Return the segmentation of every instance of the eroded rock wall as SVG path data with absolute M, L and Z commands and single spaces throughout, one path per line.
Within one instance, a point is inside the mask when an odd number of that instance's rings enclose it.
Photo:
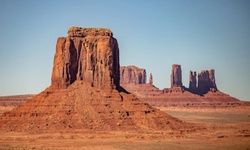
M 81 80 L 89 84 L 94 87 L 101 88 L 114 88 L 119 86 L 119 51 L 118 44 L 116 39 L 112 37 L 112 32 L 108 29 L 93 28 L 89 28 L 71 27 L 68 32 L 68 37 L 62 37 L 58 38 L 56 48 L 56 53 L 54 57 L 54 63 L 52 75 L 52 88 L 66 88 L 70 85 L 77 80 Z
M 182 87 L 182 76 L 181 65 L 175 64 L 173 64 L 172 67 L 170 79 L 171 81 L 171 88 L 176 87 Z
M 212 91 L 213 92 L 217 91 L 217 89 L 215 81 L 215 77 L 214 73 L 215 73 L 214 69 L 210 69 L 212 70 L 202 70 L 198 75 L 198 93 L 200 94 L 204 94 L 208 92 L 208 91 Z
M 135 66 L 123 66 L 121 67 L 120 68 L 120 81 L 121 85 L 124 84 L 131 84 L 129 83 L 138 84 L 146 84 L 146 70 L 141 68 L 139 68 Z

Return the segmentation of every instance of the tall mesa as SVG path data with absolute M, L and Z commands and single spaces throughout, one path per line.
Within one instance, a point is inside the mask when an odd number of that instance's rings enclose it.
M 59 37 L 57 41 L 56 48 L 56 53 L 54 57 L 54 63 L 52 75 L 52 88 L 66 88 L 77 80 L 81 80 L 89 84 L 94 87 L 101 88 L 109 88 L 113 89 L 119 86 L 119 50 L 117 40 L 113 36 L 112 32 L 108 29 L 96 28 L 91 28 L 71 27 L 68 31 L 68 37 Z
M 71 27 L 68 32 L 68 36 L 58 38 L 56 48 L 56 53 L 54 57 L 54 64 L 52 74 L 52 81 L 51 86 L 35 96 L 22 105 L 10 111 L 5 113 L 0 116 L 0 130 L 5 131 L 9 131 L 43 132 L 75 130 L 75 131 L 88 130 L 101 130 L 105 131 L 124 130 L 132 130 L 136 131 L 143 130 L 187 130 L 194 129 L 191 125 L 169 115 L 139 100 L 138 98 L 121 88 L 119 82 L 120 78 L 119 51 L 117 40 L 113 36 L 112 32 L 108 29 Z M 138 77 L 138 83 L 146 83 L 145 77 L 142 72 Z

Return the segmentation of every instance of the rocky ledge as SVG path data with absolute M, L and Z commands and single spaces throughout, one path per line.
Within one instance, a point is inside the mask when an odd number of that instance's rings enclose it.
M 110 29 L 106 28 L 85 28 L 73 26 L 70 28 L 69 28 L 68 32 L 68 36 L 71 37 L 79 37 L 94 36 L 108 36 L 113 37 L 113 34 Z

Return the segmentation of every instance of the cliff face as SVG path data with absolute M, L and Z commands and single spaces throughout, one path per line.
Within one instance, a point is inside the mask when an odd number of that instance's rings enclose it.
M 143 69 L 133 66 L 122 66 L 120 69 L 120 84 L 127 84 L 131 83 L 138 84 L 146 84 L 146 73 L 145 69 Z
M 58 38 L 56 48 L 56 53 L 54 57 L 54 63 L 52 75 L 52 88 L 66 88 L 77 80 L 81 80 L 89 84 L 94 87 L 101 88 L 114 88 L 119 86 L 119 51 L 118 44 L 116 39 L 112 37 L 112 32 L 108 29 L 93 28 L 89 28 L 71 27 L 68 31 L 68 37 L 62 37 Z
M 171 77 L 170 75 L 171 84 L 171 88 L 176 87 L 182 87 L 182 76 L 181 65 L 173 64 L 172 66 Z
M 212 68 L 211 70 L 207 71 L 209 70 L 202 70 L 198 75 L 198 93 L 200 94 L 204 94 L 208 92 L 208 91 L 212 91 L 213 92 L 217 91 L 217 89 L 215 81 L 215 76 L 214 74 L 215 72 Z

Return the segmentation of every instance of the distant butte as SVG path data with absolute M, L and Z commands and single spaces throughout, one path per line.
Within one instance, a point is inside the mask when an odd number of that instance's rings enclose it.
M 131 83 L 138 84 L 146 84 L 146 70 L 144 69 L 139 68 L 134 66 L 130 66 L 124 67 L 125 66 L 121 67 L 120 68 L 120 83 L 123 84 L 127 84 Z
M 39 94 L 30 99 L 20 106 L 8 112 L 3 113 L 0 117 L 0 127 L 1 131 L 25 131 L 34 133 L 37 132 L 49 132 L 73 130 L 77 131 L 82 130 L 103 130 L 108 131 L 119 130 L 131 130 L 136 131 L 145 130 L 149 131 L 160 130 L 193 130 L 196 128 L 188 124 L 163 112 L 158 109 L 152 107 L 126 91 L 120 85 L 120 77 L 119 52 L 118 43 L 109 29 L 97 28 L 91 28 L 71 27 L 68 31 L 68 36 L 58 38 L 57 42 L 51 81 L 51 86 L 46 89 Z M 133 82 L 139 84 L 145 84 L 146 79 L 144 70 L 137 69 L 129 70 L 122 68 L 121 76 L 130 78 L 129 82 Z
M 189 84 L 189 88 L 185 87 L 182 83 L 182 74 L 181 65 L 173 64 L 172 67 L 170 78 L 171 83 L 170 88 L 165 88 L 161 90 L 153 85 L 152 76 L 149 79 L 149 84 L 141 83 L 143 84 L 133 83 L 129 83 L 125 80 L 129 79 L 121 75 L 120 77 L 122 81 L 121 86 L 138 97 L 145 102 L 146 102 L 153 106 L 176 107 L 186 107 L 207 108 L 217 108 L 234 107 L 238 106 L 245 105 L 245 103 L 218 90 L 215 81 L 215 69 L 206 70 L 202 70 L 198 75 L 198 81 L 196 72 L 190 71 L 189 80 L 190 78 Z M 123 68 L 130 68 L 130 72 L 134 72 L 133 69 L 138 70 L 136 66 L 131 67 L 120 67 Z M 140 69 L 145 71 L 146 75 L 146 69 Z M 130 78 L 129 81 L 135 81 Z

